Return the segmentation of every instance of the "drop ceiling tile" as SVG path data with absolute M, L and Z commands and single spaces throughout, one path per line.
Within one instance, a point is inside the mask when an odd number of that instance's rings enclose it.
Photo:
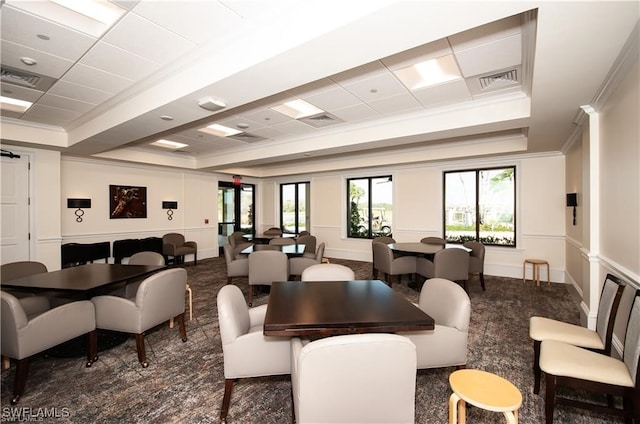
M 394 55 L 383 59 L 381 61 L 386 67 L 393 71 L 417 64 L 418 63 L 451 54 L 451 49 L 446 39 L 441 39 Z
M 6 96 L 14 98 L 31 102 L 34 102 L 44 94 L 44 92 L 37 90 L 12 84 L 0 83 L 0 90 L 3 96 Z
M 0 21 L 0 28 L 2 28 L 2 39 L 14 43 L 70 60 L 77 60 L 95 43 L 96 38 L 40 18 L 9 6 L 5 6 L 2 10 Z M 38 35 L 47 36 L 49 40 L 41 39 Z
M 356 105 L 333 111 L 331 112 L 335 115 L 346 122 L 354 122 L 376 118 L 380 118 L 380 113 L 376 111 L 369 106 L 365 104 Z
M 200 44 L 215 37 L 222 38 L 231 31 L 242 23 L 242 18 L 219 1 L 186 1 L 166 1 L 160 2 L 148 1 L 140 2 L 134 7 L 133 12 L 193 42 Z M 177 15 L 181 19 L 176 19 Z
M 60 57 L 3 40 L 1 43 L 2 60 L 2 64 L 31 73 L 34 73 L 47 76 L 54 78 L 59 78 L 72 66 L 74 62 Z M 24 56 L 37 60 L 37 64 L 30 66 L 24 64 L 19 59 Z
M 120 92 L 133 84 L 134 80 L 125 78 L 93 67 L 81 64 L 75 64 L 64 76 L 60 81 L 64 81 L 84 86 L 109 93 L 115 94 Z
M 172 61 L 181 56 L 193 48 L 195 44 L 137 15 L 130 13 L 115 25 L 113 29 L 104 36 L 102 40 L 103 41 L 145 58 L 156 63 L 165 64 Z
M 472 100 L 472 98 L 468 88 L 464 80 L 457 80 L 447 83 L 429 87 L 419 90 L 413 92 L 414 97 L 426 108 L 429 108 L 451 103 Z
M 159 69 L 160 65 L 142 57 L 129 52 L 120 48 L 104 42 L 99 42 L 81 59 L 80 63 L 129 79 L 136 80 L 140 80 Z
M 51 125 L 61 126 L 63 127 L 81 115 L 81 113 L 72 111 L 39 105 L 34 105 L 24 114 L 22 119 L 34 122 Z
M 289 120 L 291 121 L 281 123 L 273 126 L 277 130 L 281 131 L 286 134 L 291 135 L 301 134 L 308 133 L 315 131 L 316 130 L 312 127 L 296 120 Z
M 48 93 L 78 100 L 87 103 L 97 105 L 109 99 L 112 95 L 111 93 L 72 83 L 68 81 L 59 80 L 48 92 Z
M 448 37 L 454 52 L 461 51 L 477 47 L 500 40 L 500 39 L 510 37 L 521 33 L 521 15 L 515 15 L 510 17 L 471 29 Z
M 369 106 L 384 115 L 397 114 L 395 113 L 407 112 L 413 110 L 422 109 L 422 107 L 418 101 L 414 97 L 408 93 L 404 93 L 397 95 L 369 102 Z
M 248 119 L 260 123 L 264 124 L 266 126 L 272 126 L 289 121 L 292 121 L 292 118 L 268 108 L 261 108 L 263 109 L 251 110 L 244 112 L 239 115 L 242 119 Z
M 264 127 L 251 131 L 251 133 L 268 139 L 274 139 L 278 137 L 283 137 L 281 136 L 286 135 L 283 132 L 272 127 Z
M 388 72 L 387 68 L 379 61 L 376 61 L 348 70 L 330 77 L 331 80 L 343 86 L 364 79 L 372 78 Z
M 344 89 L 337 85 L 333 85 L 332 89 L 307 96 L 302 96 L 303 99 L 315 106 L 329 112 L 347 107 L 356 105 L 362 103 L 359 99 Z
M 405 93 L 407 93 L 407 89 L 388 71 L 385 72 L 374 77 L 345 84 L 343 84 L 343 87 L 361 100 L 367 103 L 381 99 Z
M 46 93 L 38 102 L 38 105 L 67 110 L 82 113 L 86 113 L 96 106 L 93 104 L 83 102 L 69 98 L 51 94 Z
M 242 117 L 243 116 L 234 115 L 220 120 L 216 120 L 215 123 L 231 128 L 236 129 L 241 131 L 252 132 L 257 129 L 262 128 L 265 126 L 263 123 L 258 122 Z M 245 124 L 249 126 L 248 128 L 241 128 L 237 126 L 240 124 Z
M 499 69 L 520 65 L 522 60 L 521 46 L 522 42 L 520 34 L 505 38 L 470 49 L 456 52 L 456 57 L 462 73 L 465 77 L 477 75 Z

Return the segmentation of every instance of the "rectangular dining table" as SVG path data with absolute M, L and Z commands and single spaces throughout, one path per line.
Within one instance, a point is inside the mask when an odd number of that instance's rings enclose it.
M 100 263 L 92 263 L 25 277 L 4 282 L 1 286 L 16 290 L 37 291 L 52 291 L 70 295 L 80 298 L 88 298 L 98 290 L 106 287 L 151 274 L 167 267 L 164 266 L 146 265 L 131 265 Z
M 392 333 L 403 331 L 434 330 L 434 319 L 380 280 L 354 280 L 352 281 L 304 282 L 298 281 L 274 282 L 271 287 L 264 324 L 264 336 L 328 336 L 332 335 L 381 332 Z
M 268 245 L 268 247 L 265 245 L 261 245 L 263 250 L 278 250 L 286 254 L 290 257 L 302 256 L 304 253 L 306 245 L 304 244 L 292 244 L 290 245 Z M 251 245 L 240 251 L 241 254 L 249 254 L 259 250 L 254 247 L 257 245 Z

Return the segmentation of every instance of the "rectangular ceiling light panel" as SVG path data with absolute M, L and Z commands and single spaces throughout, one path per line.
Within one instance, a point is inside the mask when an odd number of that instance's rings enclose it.
M 453 55 L 447 55 L 438 58 L 425 61 L 394 71 L 395 74 L 406 87 L 410 90 L 415 90 L 444 83 L 461 78 L 461 74 Z
M 301 99 L 296 100 L 290 101 L 278 106 L 271 107 L 271 109 L 281 113 L 290 117 L 294 119 L 298 119 L 322 113 L 324 111 Z
M 0 96 L 0 109 L 14 112 L 23 113 L 31 107 L 33 103 L 26 101 L 12 98 L 3 96 Z

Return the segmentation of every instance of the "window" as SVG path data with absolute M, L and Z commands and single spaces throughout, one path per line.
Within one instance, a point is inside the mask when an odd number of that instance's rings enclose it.
M 280 184 L 280 219 L 281 227 L 284 232 L 297 234 L 303 231 L 310 231 L 310 219 L 309 215 L 310 209 L 310 182 L 302 182 L 298 183 Z
M 444 172 L 444 230 L 445 238 L 448 242 L 461 243 L 468 241 L 479 241 L 487 245 L 516 246 L 515 227 L 515 180 L 516 176 L 515 167 L 508 167 Z
M 391 236 L 392 230 L 392 176 L 387 176 L 347 179 L 347 190 L 348 196 L 347 219 L 348 225 L 347 236 L 353 238 L 371 238 L 379 236 Z

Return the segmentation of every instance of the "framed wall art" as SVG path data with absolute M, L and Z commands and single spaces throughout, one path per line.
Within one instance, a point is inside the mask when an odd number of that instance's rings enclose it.
M 109 185 L 110 219 L 129 218 L 147 218 L 147 187 L 131 186 Z

